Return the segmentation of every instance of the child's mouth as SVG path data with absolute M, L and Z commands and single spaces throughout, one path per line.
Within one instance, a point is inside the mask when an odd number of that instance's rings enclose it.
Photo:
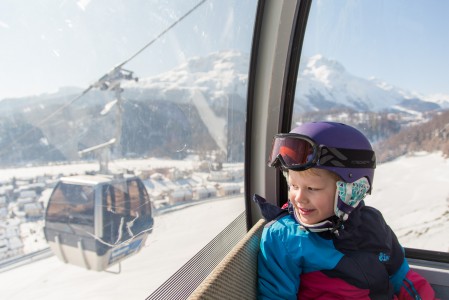
M 298 209 L 302 216 L 303 215 L 307 215 L 311 214 L 314 210 L 315 209 L 298 208 Z

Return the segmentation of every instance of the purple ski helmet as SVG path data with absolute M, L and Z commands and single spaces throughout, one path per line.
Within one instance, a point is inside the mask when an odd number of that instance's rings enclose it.
M 286 134 L 277 134 L 273 141 L 273 147 L 269 161 L 269 166 L 282 167 L 291 170 L 295 170 L 299 171 L 314 167 L 331 171 L 340 176 L 343 181 L 351 183 L 363 177 L 367 178 L 372 187 L 376 162 L 375 154 L 369 141 L 361 132 L 351 126 L 335 122 L 309 122 L 299 125 Z

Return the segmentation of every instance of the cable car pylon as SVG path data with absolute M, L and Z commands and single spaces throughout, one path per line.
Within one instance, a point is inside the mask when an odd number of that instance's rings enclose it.
M 127 80 L 131 80 L 138 81 L 138 77 L 134 77 L 132 71 L 124 69 L 119 65 L 103 76 L 96 82 L 91 87 L 98 88 L 103 91 L 111 91 L 115 92 L 115 105 L 117 106 L 116 111 L 115 137 L 104 143 L 79 151 L 78 153 L 81 157 L 87 153 L 94 152 L 99 162 L 99 172 L 102 174 L 109 174 L 110 172 L 108 166 L 111 152 L 111 148 L 115 157 L 121 157 L 122 154 L 121 141 L 123 118 L 123 101 L 122 94 L 124 90 L 121 86 L 122 81 Z M 106 114 L 107 112 L 101 114 Z

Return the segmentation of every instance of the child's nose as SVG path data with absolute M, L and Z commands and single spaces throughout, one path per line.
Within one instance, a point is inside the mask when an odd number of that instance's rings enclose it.
M 302 190 L 300 189 L 298 189 L 294 191 L 293 196 L 293 200 L 298 203 L 304 203 L 306 200 L 306 198 Z

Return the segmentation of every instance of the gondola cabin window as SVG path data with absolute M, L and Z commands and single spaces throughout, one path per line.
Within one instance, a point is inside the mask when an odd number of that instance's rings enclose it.
M 144 196 L 139 193 L 139 189 L 138 185 L 136 181 L 130 181 L 128 184 L 128 191 L 130 206 L 130 216 L 133 217 L 138 217 L 141 210 L 145 211 L 146 206 L 150 204 L 149 199 L 145 199 Z M 148 200 L 147 203 L 144 203 L 144 200 Z
M 69 232 L 76 232 L 85 236 L 87 233 L 94 234 L 94 190 L 92 186 L 84 186 L 61 183 L 56 187 L 52 197 L 51 205 L 48 208 L 48 222 L 60 224 L 62 229 Z
M 424 4 L 420 1 L 313 1 L 306 29 L 297 79 L 292 128 L 307 121 L 335 121 L 354 126 L 366 135 L 376 151 L 377 164 L 372 192 L 365 200 L 367 204 L 380 210 L 404 247 L 437 251 L 444 253 L 449 252 L 449 241 L 447 231 L 449 227 L 448 210 L 448 159 L 449 87 L 447 83 L 447 72 L 449 66 L 447 29 L 449 22 L 445 14 L 449 9 L 448 2 L 434 1 Z
M 248 77 L 257 1 L 178 0 L 174 1 L 77 1 L 51 0 L 44 2 L 0 1 L 0 18 L 0 56 L 6 58 L 0 69 L 0 243 L 0 262 L 10 259 L 28 261 L 12 271 L 0 272 L 0 299 L 25 299 L 43 295 L 47 299 L 61 299 L 61 288 L 65 298 L 101 299 L 145 299 L 241 214 L 245 211 L 244 182 Z M 234 195 L 226 195 L 218 192 L 230 185 L 236 186 Z M 114 277 L 102 271 L 116 271 L 121 264 L 121 273 Z M 194 197 L 205 191 L 204 197 Z
M 122 182 L 117 182 L 112 185 L 112 189 L 114 198 L 115 200 L 115 207 L 113 208 L 114 212 L 115 213 L 119 215 L 125 215 L 128 211 L 129 213 L 129 202 L 126 201 L 126 196 L 127 190 L 126 183 Z

